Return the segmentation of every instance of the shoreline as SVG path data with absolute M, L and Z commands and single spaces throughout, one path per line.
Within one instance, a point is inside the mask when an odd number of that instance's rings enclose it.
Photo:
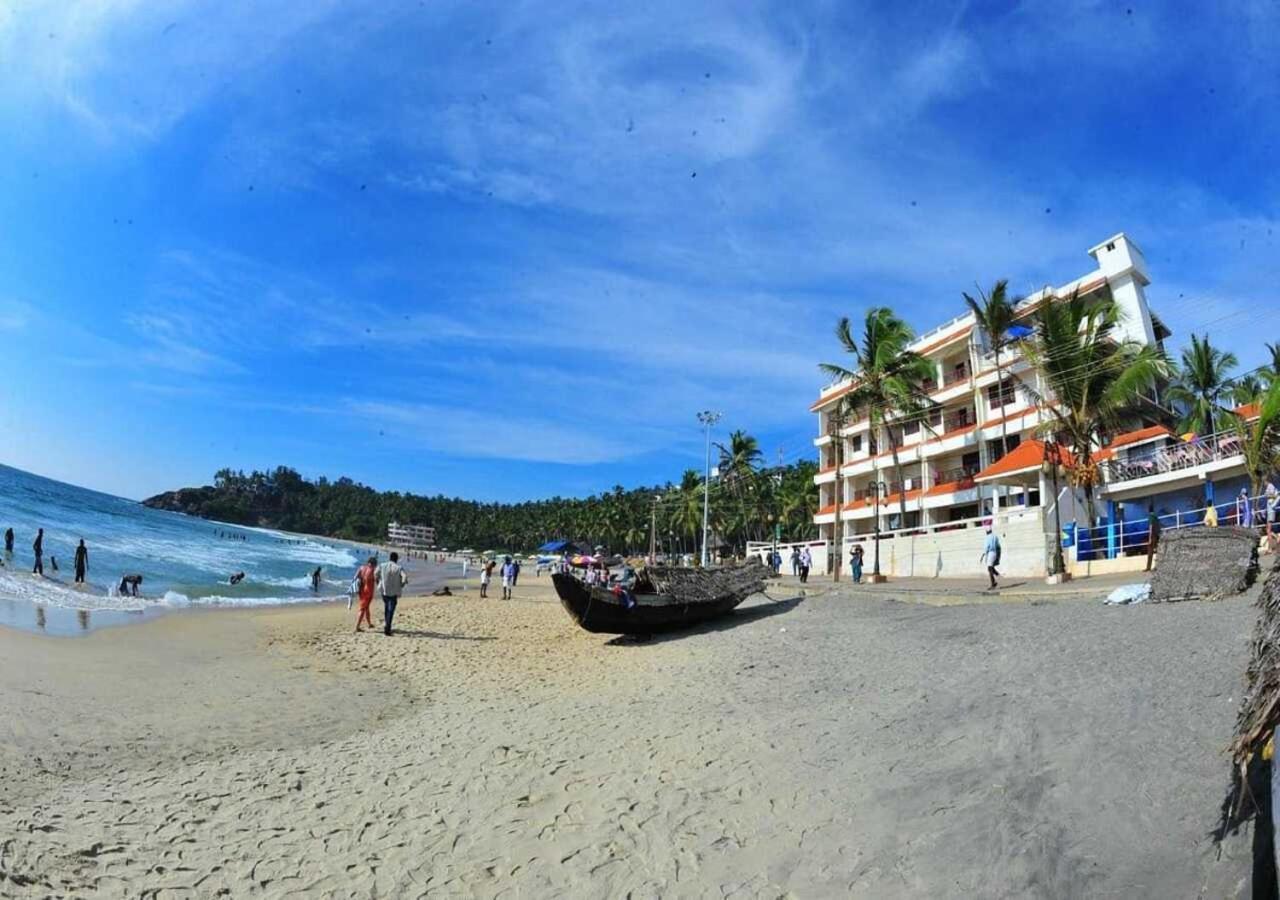
M 25 598 L 0 598 L 0 632 L 8 631 L 64 638 L 82 637 L 106 628 L 132 627 L 174 614 L 210 611 L 222 614 L 236 610 L 265 610 L 332 606 L 345 603 L 346 594 L 326 597 L 301 597 L 280 602 L 251 602 L 225 603 L 203 603 L 197 600 L 185 605 L 166 604 L 162 598 L 144 597 L 150 604 L 138 610 L 90 609 L 67 606 Z M 460 577 L 460 563 L 450 559 L 441 564 L 430 560 L 406 557 L 401 561 L 411 578 L 410 587 L 415 591 L 422 588 L 426 594 Z M 375 549 L 383 559 L 391 550 L 385 546 L 365 544 L 311 535 L 295 535 L 312 540 L 321 540 L 352 549 Z

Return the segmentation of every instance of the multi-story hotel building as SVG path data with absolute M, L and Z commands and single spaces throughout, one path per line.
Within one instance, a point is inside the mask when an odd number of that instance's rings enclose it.
M 1049 517 L 1054 497 L 1043 445 L 1036 437 L 1042 418 L 1022 384 L 1032 384 L 1041 395 L 1047 392 L 1014 340 L 1001 347 L 1001 382 L 992 348 L 968 311 L 920 335 L 909 347 L 933 363 L 937 372 L 930 396 L 937 407 L 928 417 L 889 418 L 877 434 L 866 417 L 840 424 L 841 399 L 853 388 L 847 380 L 826 386 L 810 409 L 817 416 L 819 511 L 815 517 L 821 539 L 834 540 L 836 516 L 841 516 L 845 543 L 866 540 L 875 529 L 875 496 L 879 492 L 880 531 L 891 534 L 880 554 L 891 556 L 887 570 L 902 574 L 935 574 L 973 568 L 958 561 L 971 555 L 976 564 L 981 542 L 970 532 L 963 536 L 945 534 L 979 526 L 994 517 L 1005 536 L 1006 555 L 1026 556 L 1028 573 L 1040 572 L 1058 531 Z M 1058 288 L 1046 288 L 1018 302 L 1017 310 L 1025 315 L 1040 305 L 1079 291 L 1082 296 L 1108 289 L 1124 314 L 1119 336 L 1158 346 L 1170 333 L 1148 307 L 1145 289 L 1149 282 L 1146 264 L 1136 243 L 1119 233 L 1089 250 L 1095 269 Z M 1081 518 L 1077 497 L 1059 487 L 1064 522 Z M 1151 437 L 1137 433 L 1114 437 L 1108 448 L 1113 454 L 1130 442 Z M 894 468 L 895 447 L 901 472 Z M 838 441 L 841 466 L 837 472 Z
M 427 550 L 435 547 L 436 539 L 435 529 L 431 526 L 407 524 L 392 522 L 387 525 L 387 536 L 389 545 L 415 550 Z

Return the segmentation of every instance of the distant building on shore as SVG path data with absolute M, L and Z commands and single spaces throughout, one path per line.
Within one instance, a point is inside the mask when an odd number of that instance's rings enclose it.
M 1048 287 L 1017 302 L 1019 319 L 1001 350 L 1002 383 L 998 383 L 994 352 L 969 311 L 923 333 L 909 347 L 936 365 L 936 383 L 929 394 L 937 407 L 926 419 L 890 417 L 874 434 L 866 416 L 837 428 L 839 402 L 854 386 L 846 379 L 826 386 L 809 410 L 817 415 L 819 509 L 813 519 L 828 549 L 834 539 L 837 514 L 843 523 L 842 559 L 847 559 L 852 545 L 861 542 L 870 568 L 876 497 L 879 493 L 881 571 L 892 575 L 936 576 L 978 574 L 982 528 L 994 518 L 1004 543 L 1004 568 L 1021 575 L 1045 575 L 1057 538 L 1052 471 L 1039 431 L 1046 419 L 1024 387 L 1027 383 L 1052 404 L 1052 395 L 1023 352 L 1021 340 L 1030 333 L 1031 315 L 1041 303 L 1110 291 L 1124 316 L 1117 337 L 1161 348 L 1171 332 L 1148 307 L 1145 289 L 1150 282 L 1143 254 L 1134 242 L 1121 232 L 1089 250 L 1097 269 L 1057 288 Z M 1080 537 L 1067 552 L 1068 568 L 1095 572 L 1131 569 L 1124 557 L 1145 555 L 1147 509 L 1152 506 L 1166 529 L 1187 523 L 1216 491 L 1220 502 L 1240 489 L 1244 467 L 1232 435 L 1176 435 L 1168 425 L 1174 419 L 1157 392 L 1148 397 L 1149 419 L 1133 423 L 1133 430 L 1110 436 L 1094 455 L 1102 471 L 1096 494 L 1099 521 L 1091 523 L 1081 495 L 1059 478 L 1060 521 Z M 842 442 L 840 472 L 837 468 L 837 442 Z M 893 464 L 893 448 L 901 464 L 901 475 Z M 830 563 L 814 560 L 820 572 Z
M 390 522 L 387 527 L 387 538 L 390 545 L 401 547 L 413 550 L 426 550 L 434 548 L 436 544 L 436 536 L 435 529 L 431 526 Z

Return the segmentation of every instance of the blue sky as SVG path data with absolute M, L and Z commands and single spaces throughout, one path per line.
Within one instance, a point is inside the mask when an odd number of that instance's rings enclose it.
M 1210 4 L 1040 3 L 933 4 L 779 3 L 173 2 L 15 2 L 0 12 L 0 462 L 132 497 L 208 480 L 217 468 L 292 465 L 309 475 L 352 476 L 382 488 L 511 500 L 670 480 L 702 460 L 696 410 L 714 407 L 788 461 L 812 453 L 810 403 L 823 381 L 815 364 L 838 357 L 832 330 L 836 317 L 889 303 L 922 330 L 960 312 L 960 292 L 1005 276 L 1021 291 L 1085 274 L 1088 246 L 1124 229 L 1145 249 L 1153 277 L 1148 297 L 1182 341 L 1204 329 L 1253 366 L 1276 333 L 1280 253 L 1280 8 L 1271 2 Z

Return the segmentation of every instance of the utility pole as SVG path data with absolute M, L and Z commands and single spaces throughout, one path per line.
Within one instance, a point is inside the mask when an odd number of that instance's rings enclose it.
M 712 427 L 723 417 L 717 412 L 707 410 L 697 413 L 697 419 L 706 428 L 706 464 L 704 480 L 703 540 L 702 544 L 701 561 L 703 568 L 708 567 L 709 509 L 710 461 L 710 435 Z
M 652 500 L 651 515 L 651 526 L 649 556 L 649 564 L 652 565 L 656 562 L 656 514 L 658 502 L 662 499 L 661 495 L 655 495 Z
M 831 415 L 831 422 L 834 430 L 833 441 L 835 456 L 835 500 L 833 581 L 839 584 L 843 545 L 842 508 L 842 492 L 843 438 L 842 431 L 845 419 L 842 400 Z
M 780 444 L 777 450 L 777 470 L 774 481 L 774 509 L 776 517 L 773 523 L 773 534 L 772 538 L 773 554 L 778 554 L 778 544 L 781 528 L 782 518 L 781 507 L 782 503 L 781 496 L 781 489 L 783 478 L 783 449 Z

